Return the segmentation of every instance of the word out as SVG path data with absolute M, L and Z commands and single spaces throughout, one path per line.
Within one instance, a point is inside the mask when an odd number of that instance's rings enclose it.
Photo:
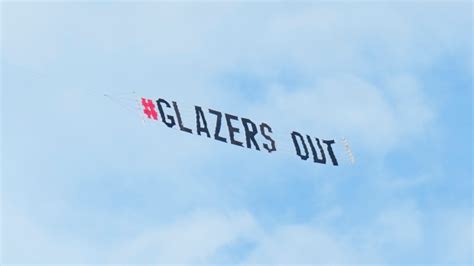
M 194 134 L 245 148 L 272 153 L 278 151 L 277 143 L 273 135 L 273 129 L 268 123 L 264 122 L 256 123 L 251 119 L 242 117 L 212 109 L 199 106 L 194 106 L 194 120 L 192 124 L 185 124 L 178 103 L 174 101 L 170 102 L 162 98 L 155 101 L 142 97 L 141 102 L 143 108 L 143 112 L 148 119 L 161 121 L 165 125 L 170 128 L 178 127 L 180 131 L 190 134 Z M 337 143 L 333 140 L 324 140 L 306 135 L 305 136 L 294 130 L 290 135 L 297 155 L 300 159 L 305 161 L 311 158 L 314 163 L 323 164 L 328 164 L 329 159 L 333 166 L 339 166 L 333 147 Z

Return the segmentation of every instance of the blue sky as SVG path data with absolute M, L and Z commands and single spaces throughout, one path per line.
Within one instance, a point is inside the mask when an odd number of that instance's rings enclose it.
M 238 264 L 473 264 L 472 161 L 472 2 L 434 3 L 415 1 L 394 4 L 368 3 L 194 3 L 24 3 L 1 2 L 1 78 L 2 160 L 1 191 L 2 223 L 2 263 L 67 263 Z M 102 96 L 125 94 L 133 91 L 140 96 L 176 100 L 186 109 L 196 104 L 270 123 L 279 135 L 280 142 L 291 141 L 287 133 L 294 129 L 319 137 L 348 137 L 358 163 L 331 167 L 301 161 L 292 153 L 263 154 L 179 132 L 154 123 L 145 123 L 136 115 Z

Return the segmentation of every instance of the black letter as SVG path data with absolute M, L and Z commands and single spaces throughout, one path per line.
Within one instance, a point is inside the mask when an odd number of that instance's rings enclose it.
M 303 137 L 300 133 L 293 131 L 291 135 L 292 135 L 292 139 L 298 156 L 303 160 L 307 160 L 309 157 L 308 150 Z M 298 143 L 296 139 L 296 137 L 299 137 L 300 141 L 302 142 L 305 153 L 305 155 L 303 155 L 301 154 L 301 150 Z
M 338 163 L 332 148 L 331 145 L 336 143 L 335 142 L 334 140 L 328 140 L 330 141 L 323 140 L 323 144 L 324 143 L 329 147 L 327 148 L 333 164 L 334 166 L 338 166 Z
M 246 141 L 247 148 L 251 149 L 253 143 L 256 148 L 256 150 L 260 151 L 259 145 L 258 144 L 255 138 L 256 134 L 258 134 L 258 131 L 256 125 L 251 120 L 246 118 L 242 118 L 243 125 L 245 129 Z M 251 129 L 249 128 L 249 124 L 251 125 Z
M 240 129 L 232 126 L 231 121 L 232 120 L 238 121 L 238 117 L 229 114 L 225 114 L 227 124 L 230 137 L 231 144 L 232 144 L 243 147 L 243 143 L 239 141 L 235 140 L 235 133 L 239 133 L 240 131 Z
M 317 143 L 317 145 L 321 154 L 322 159 L 319 159 L 313 143 L 311 138 L 308 134 L 307 137 L 307 138 L 309 142 L 311 150 L 312 150 L 313 158 L 315 163 L 326 164 L 326 157 L 323 149 L 321 145 L 320 140 L 319 138 L 315 138 Z
M 199 106 L 195 106 L 196 120 L 197 134 L 200 135 L 201 135 L 201 131 L 202 132 L 206 133 L 207 137 L 210 138 L 210 134 L 208 128 L 207 122 L 205 118 L 204 114 L 201 107 Z M 201 126 L 201 120 L 204 125 L 205 126 Z
M 162 99 L 158 99 L 157 102 L 158 107 L 160 115 L 162 118 L 162 122 L 166 125 L 171 128 L 173 128 L 175 125 L 176 124 L 173 116 L 169 115 L 165 117 L 162 105 L 160 104 L 163 103 L 167 106 L 166 107 L 170 108 L 170 105 L 166 100 Z M 167 117 L 170 121 L 171 122 L 167 122 L 166 119 Z
M 177 118 L 180 129 L 182 131 L 192 134 L 192 130 L 188 128 L 186 128 L 183 124 L 183 123 L 179 109 L 177 104 L 174 100 L 173 102 L 173 105 Z
M 216 127 L 214 137 L 217 140 L 223 142 L 227 142 L 226 139 L 220 136 L 219 135 L 221 128 L 222 118 L 222 114 L 221 112 L 210 109 L 209 108 L 209 112 L 217 116 Z
M 276 151 L 276 144 L 274 140 L 265 132 L 265 128 L 266 129 L 271 133 L 272 133 L 272 129 L 268 124 L 264 123 L 263 122 L 260 126 L 261 133 L 264 137 L 266 139 L 271 142 L 271 146 L 270 147 L 267 143 L 263 144 L 263 147 L 270 153 L 274 151 Z

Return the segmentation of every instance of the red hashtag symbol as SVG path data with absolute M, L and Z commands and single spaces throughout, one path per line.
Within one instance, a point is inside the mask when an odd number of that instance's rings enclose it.
M 144 114 L 150 119 L 158 120 L 158 115 L 155 109 L 155 105 L 153 101 L 149 99 L 141 98 L 142 102 L 143 110 Z

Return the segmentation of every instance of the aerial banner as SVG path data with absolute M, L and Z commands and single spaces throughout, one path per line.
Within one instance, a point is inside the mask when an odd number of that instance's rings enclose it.
M 264 121 L 256 121 L 249 118 L 242 117 L 217 110 L 196 105 L 190 110 L 184 111 L 176 101 L 171 101 L 161 98 L 154 100 L 144 97 L 140 99 L 140 108 L 145 118 L 164 125 L 169 128 L 175 129 L 185 133 L 195 135 L 244 148 L 272 154 L 281 151 L 288 151 L 279 147 L 292 146 L 293 152 L 299 159 L 317 164 L 339 166 L 341 160 L 336 155 L 335 149 L 339 146 L 344 150 L 350 163 L 354 164 L 355 160 L 347 140 L 344 137 L 339 143 L 334 139 L 323 139 L 294 130 L 285 136 L 287 140 L 291 145 L 280 145 L 274 135 L 274 130 L 270 124 Z

